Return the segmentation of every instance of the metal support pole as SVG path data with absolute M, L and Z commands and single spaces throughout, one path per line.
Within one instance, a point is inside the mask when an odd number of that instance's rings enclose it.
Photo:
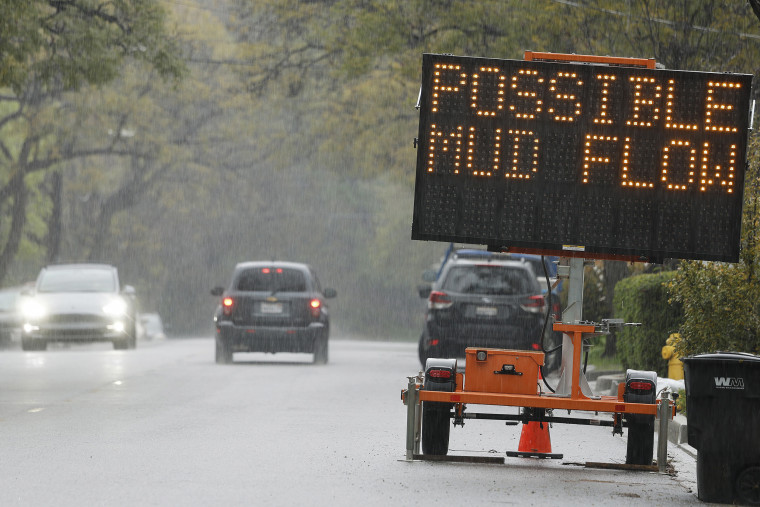
M 418 414 L 418 405 L 417 376 L 412 376 L 408 378 L 408 385 L 405 399 L 407 407 L 406 451 L 406 460 L 409 461 L 413 460 L 415 448 L 416 433 Z
M 417 455 L 421 454 L 421 402 L 417 402 L 415 410 L 415 436 L 414 434 L 415 442 L 415 446 L 414 453 Z
M 658 408 L 659 427 L 658 432 L 658 450 L 657 457 L 658 471 L 661 473 L 666 473 L 667 463 L 668 426 L 670 417 L 672 412 L 669 396 L 671 394 L 667 391 L 663 391 L 661 398 L 661 402 Z

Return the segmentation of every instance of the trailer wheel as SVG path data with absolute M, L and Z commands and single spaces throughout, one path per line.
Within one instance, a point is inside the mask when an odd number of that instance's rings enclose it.
M 436 402 L 422 402 L 422 418 L 421 441 L 423 454 L 440 455 L 447 455 L 448 449 L 451 425 L 450 418 L 451 404 Z
M 626 464 L 643 465 L 653 465 L 654 432 L 655 415 L 627 414 L 626 419 L 628 430 Z M 656 404 L 656 391 L 657 373 L 650 371 L 627 370 L 624 397 L 624 402 L 635 403 Z
M 652 420 L 641 422 L 628 422 L 628 435 L 626 459 L 626 464 L 645 465 L 652 465 L 653 459 L 654 433 L 654 416 L 649 416 Z

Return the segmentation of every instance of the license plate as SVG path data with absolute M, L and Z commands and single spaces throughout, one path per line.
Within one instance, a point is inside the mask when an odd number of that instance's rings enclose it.
M 260 312 L 263 314 L 281 314 L 283 311 L 283 307 L 282 303 L 277 303 L 261 302 Z
M 478 306 L 480 307 L 476 307 L 476 315 L 492 317 L 497 315 L 499 310 L 495 307 L 488 307 Z

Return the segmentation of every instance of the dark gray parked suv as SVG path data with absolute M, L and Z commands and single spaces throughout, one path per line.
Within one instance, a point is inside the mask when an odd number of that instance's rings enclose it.
M 307 264 L 279 261 L 255 261 L 239 263 L 235 268 L 228 288 L 218 287 L 212 289 L 211 294 L 222 297 L 214 317 L 216 332 L 216 363 L 232 363 L 234 352 L 302 352 L 313 353 L 315 363 L 324 364 L 328 362 L 328 346 L 330 323 L 326 299 L 336 297 L 335 289 L 322 288 L 314 271 Z
M 510 260 L 504 256 L 483 251 L 470 253 L 456 252 L 446 261 L 433 285 L 418 288 L 420 297 L 427 298 L 424 327 L 419 344 L 419 355 L 423 368 L 428 358 L 464 358 L 466 347 L 485 347 L 541 351 L 541 338 L 546 312 L 545 300 L 537 278 L 530 265 L 520 260 Z

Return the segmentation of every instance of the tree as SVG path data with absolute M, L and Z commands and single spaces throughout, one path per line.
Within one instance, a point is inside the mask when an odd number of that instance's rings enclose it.
M 28 203 L 32 175 L 53 170 L 66 161 L 100 155 L 118 153 L 121 147 L 117 143 L 107 142 L 92 146 L 76 144 L 75 124 L 65 122 L 73 120 L 74 115 L 66 114 L 64 94 L 76 92 L 86 85 L 99 86 L 111 81 L 116 77 L 127 60 L 145 61 L 163 77 L 180 78 L 185 72 L 176 41 L 168 36 L 164 24 L 164 11 L 154 0 L 121 0 L 99 4 L 88 0 L 31 0 L 27 2 L 4 2 L 0 8 L 0 56 L 0 209 L 12 219 L 4 228 L 0 252 L 0 281 L 4 278 L 19 249 L 29 217 Z

